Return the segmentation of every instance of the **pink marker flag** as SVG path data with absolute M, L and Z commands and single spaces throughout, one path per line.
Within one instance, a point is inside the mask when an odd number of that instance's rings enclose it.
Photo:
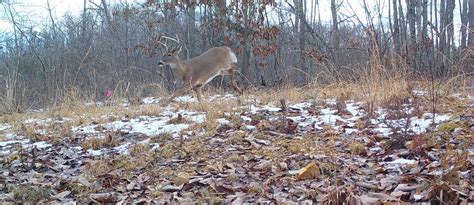
M 111 89 L 107 89 L 106 94 L 105 93 L 106 98 L 110 98 L 112 94 L 113 93 L 109 90 Z

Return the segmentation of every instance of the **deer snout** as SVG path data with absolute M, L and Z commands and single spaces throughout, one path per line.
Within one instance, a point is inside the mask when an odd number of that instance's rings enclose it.
M 164 62 L 160 60 L 158 63 L 159 66 L 162 66 L 166 64 Z

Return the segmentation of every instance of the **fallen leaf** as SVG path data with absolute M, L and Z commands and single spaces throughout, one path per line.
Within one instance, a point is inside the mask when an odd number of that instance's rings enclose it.
M 184 172 L 180 172 L 175 179 L 175 181 L 174 181 L 177 186 L 179 186 L 183 184 L 188 183 L 189 179 L 190 179 L 190 175 L 189 174 Z
M 109 193 L 96 193 L 90 194 L 89 198 L 95 202 L 104 203 L 113 203 L 118 202 L 117 194 L 115 192 L 111 192 Z
M 51 197 L 55 199 L 61 200 L 68 196 L 71 192 L 69 191 L 64 191 L 62 192 L 57 194 L 53 196 Z
M 299 170 L 298 171 L 297 179 L 300 180 L 313 179 L 321 174 L 320 169 L 316 164 L 315 162 L 312 162 L 305 167 Z
M 389 195 L 382 193 L 378 193 L 370 192 L 366 195 L 372 198 L 376 198 L 383 202 L 393 201 L 397 201 L 398 199 Z
M 182 189 L 182 186 L 175 186 L 171 185 L 168 185 L 164 186 L 161 190 L 165 192 L 174 192 L 178 191 Z
M 254 165 L 254 169 L 262 171 L 265 171 L 270 170 L 273 164 L 272 161 L 268 160 L 264 160 L 262 161 L 255 166 Z
M 380 202 L 379 199 L 367 196 L 368 195 L 361 195 L 363 196 L 359 196 L 358 199 L 359 199 L 361 204 L 378 204 Z
M 137 183 L 136 180 L 134 180 L 128 184 L 126 188 L 129 192 L 130 191 L 134 189 Z

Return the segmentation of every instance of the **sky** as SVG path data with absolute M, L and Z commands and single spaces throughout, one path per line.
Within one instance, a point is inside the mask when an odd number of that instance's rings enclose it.
M 33 25 L 38 25 L 38 23 L 49 23 L 44 19 L 49 19 L 47 6 L 48 4 L 48 0 L 8 0 L 15 3 L 14 10 L 19 13 L 18 17 L 26 17 L 29 19 L 22 19 L 29 21 Z M 77 15 L 83 10 L 83 0 L 49 0 L 49 3 L 52 9 L 55 19 L 59 19 L 67 13 Z M 330 0 L 319 0 L 320 4 L 321 20 L 324 21 L 330 22 L 331 18 L 330 7 Z M 4 8 L 0 6 L 0 31 L 6 32 L 12 30 L 11 24 L 8 17 L 5 14 Z M 350 1 L 344 0 L 344 4 L 348 4 L 348 1 L 357 13 L 363 10 L 360 2 L 352 0 Z M 343 6 L 339 12 L 349 15 L 353 12 L 347 6 Z M 313 0 L 307 0 L 308 11 L 315 1 Z M 107 0 L 111 3 L 118 2 L 124 2 L 127 0 Z M 145 0 L 128 0 L 128 2 L 142 2 Z M 377 0 L 384 4 L 390 0 Z M 91 0 L 99 4 L 100 0 Z M 367 1 L 371 3 L 371 0 Z
M 19 18 L 23 18 L 32 24 L 37 24 L 45 21 L 43 19 L 49 19 L 48 14 L 47 4 L 47 0 L 9 0 L 13 2 L 15 11 L 20 14 L 14 17 Z M 62 16 L 68 12 L 76 13 L 82 10 L 82 5 L 81 0 L 49 0 L 49 3 L 52 9 L 52 13 L 56 18 Z M 4 7 L 0 7 L 0 31 L 6 32 L 11 30 L 11 24 L 7 15 L 6 15 Z
M 0 2 L 5 1 L 9 1 L 14 3 L 14 10 L 19 14 L 14 17 L 19 18 L 20 22 L 24 22 L 28 25 L 44 25 L 50 23 L 47 6 L 49 1 L 49 3 L 52 9 L 52 14 L 56 20 L 60 20 L 67 13 L 75 15 L 79 15 L 83 8 L 83 0 L 0 0 Z M 337 2 L 343 2 L 343 3 L 339 10 L 339 18 L 343 19 L 348 16 L 352 16 L 355 11 L 362 21 L 365 21 L 361 1 L 355 0 L 337 0 Z M 320 5 L 321 19 L 324 22 L 331 23 L 330 0 L 319 0 Z M 5 13 L 4 7 L 0 5 L 0 32 L 7 32 L 12 31 L 12 26 L 7 15 Z M 379 2 L 384 15 L 383 21 L 387 21 L 388 9 L 389 0 L 367 0 L 370 8 L 374 6 L 375 2 Z M 455 32 L 459 31 L 460 26 L 459 13 L 459 7 L 455 7 Z M 132 3 L 137 2 L 144 2 L 144 0 L 107 0 L 111 4 L 115 3 L 126 2 Z M 309 9 L 316 0 L 306 0 L 308 9 Z M 100 0 L 87 0 L 88 5 L 90 1 L 100 4 Z

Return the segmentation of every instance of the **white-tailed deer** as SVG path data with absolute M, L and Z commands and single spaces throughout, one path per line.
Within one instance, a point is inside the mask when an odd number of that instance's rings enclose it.
M 159 62 L 160 66 L 166 65 L 170 65 L 170 66 L 178 77 L 182 79 L 184 83 L 183 87 L 174 92 L 171 97 L 164 101 L 163 105 L 167 105 L 176 97 L 184 94 L 191 89 L 195 91 L 199 102 L 202 102 L 202 96 L 201 91 L 202 87 L 211 81 L 215 77 L 221 75 L 229 75 L 231 80 L 231 84 L 234 90 L 241 94 L 243 94 L 242 90 L 237 86 L 234 75 L 234 64 L 237 63 L 237 58 L 231 49 L 225 46 L 221 47 L 215 47 L 210 49 L 196 57 L 186 60 L 182 60 L 178 57 L 181 50 L 181 46 L 179 40 L 169 37 L 162 36 L 162 39 L 165 39 L 174 41 L 178 44 L 173 49 L 169 49 L 165 43 L 161 43 L 167 50 Z

